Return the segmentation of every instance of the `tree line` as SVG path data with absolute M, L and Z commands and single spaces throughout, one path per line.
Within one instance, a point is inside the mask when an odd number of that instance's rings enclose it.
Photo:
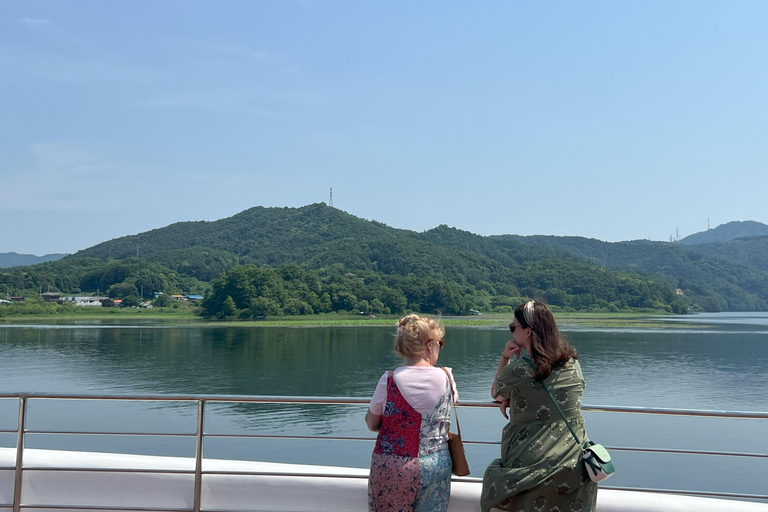
M 337 312 L 342 313 L 403 314 L 409 311 L 450 315 L 468 315 L 470 309 L 499 312 L 510 312 L 523 301 L 533 298 L 546 301 L 564 311 L 625 311 L 641 309 L 679 313 L 686 313 L 690 306 L 685 297 L 639 276 L 616 276 L 610 271 L 601 269 L 584 281 L 585 265 L 576 263 L 568 264 L 554 260 L 529 264 L 520 270 L 516 285 L 500 286 L 489 283 L 473 286 L 440 279 L 380 274 L 371 272 L 347 272 L 339 265 L 317 270 L 307 270 L 296 264 L 288 264 L 275 268 L 247 265 L 237 266 L 213 281 L 211 291 L 203 300 L 201 314 L 209 318 L 225 319 L 230 318 L 249 319 L 269 316 L 298 315 Z

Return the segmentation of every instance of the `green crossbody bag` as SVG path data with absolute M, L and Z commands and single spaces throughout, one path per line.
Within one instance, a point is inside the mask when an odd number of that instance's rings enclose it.
M 599 444 L 596 444 L 590 441 L 581 442 L 571 427 L 562 410 L 554 397 L 544 382 L 542 380 L 541 384 L 552 400 L 577 444 L 582 450 L 582 459 L 591 480 L 595 482 L 599 482 L 605 480 L 613 475 L 615 470 L 611 457 L 606 448 Z M 536 367 L 533 362 L 524 357 L 523 359 L 536 371 Z

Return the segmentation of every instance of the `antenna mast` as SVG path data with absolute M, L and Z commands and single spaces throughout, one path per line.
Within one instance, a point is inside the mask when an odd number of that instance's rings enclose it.
M 328 206 L 333 207 L 333 197 L 332 186 L 330 189 L 330 194 Z

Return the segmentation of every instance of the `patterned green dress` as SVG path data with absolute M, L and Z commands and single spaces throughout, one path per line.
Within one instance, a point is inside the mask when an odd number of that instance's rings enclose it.
M 522 358 L 513 361 L 501 370 L 494 383 L 496 395 L 510 399 L 510 422 L 503 428 L 501 444 L 501 458 L 492 462 L 484 473 L 481 507 L 484 512 L 494 508 L 515 512 L 593 512 L 596 506 L 597 484 L 591 481 L 581 460 L 581 451 L 542 385 L 531 378 L 532 368 Z M 576 435 L 584 442 L 587 438 L 581 411 L 581 398 L 585 384 L 579 362 L 572 360 L 562 367 L 555 368 L 545 382 L 557 400 Z

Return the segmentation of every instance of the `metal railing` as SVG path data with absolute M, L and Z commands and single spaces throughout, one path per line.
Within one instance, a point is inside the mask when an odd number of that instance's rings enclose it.
M 19 399 L 18 427 L 14 430 L 0 430 L 0 434 L 17 434 L 15 467 L 0 467 L 0 470 L 14 470 L 14 488 L 12 510 L 18 512 L 26 506 L 21 504 L 23 471 L 95 472 L 106 473 L 193 474 L 194 478 L 193 512 L 201 512 L 202 475 L 261 475 L 307 477 L 323 476 L 315 473 L 239 471 L 202 471 L 204 438 L 319 439 L 337 441 L 373 441 L 376 437 L 362 437 L 256 434 L 204 434 L 206 403 L 245 403 L 323 405 L 369 405 L 369 398 L 352 398 L 222 395 L 152 395 L 146 394 L 118 395 L 28 393 L 0 394 L 0 399 Z M 164 469 L 31 467 L 23 465 L 26 434 L 42 434 L 195 437 L 194 470 Z M 29 400 L 135 401 L 148 402 L 192 402 L 197 404 L 196 433 L 125 432 L 34 430 L 27 429 L 27 413 Z M 768 420 L 768 413 L 758 412 L 716 411 L 606 406 L 582 406 L 582 411 L 639 414 Z M 607 446 L 609 450 L 647 453 L 707 455 L 757 458 L 768 459 L 768 454 L 756 453 L 622 447 Z M 624 487 L 601 485 L 602 488 L 631 491 L 648 491 L 662 493 L 758 500 L 768 500 L 768 495 Z M 69 506 L 44 505 L 44 508 L 65 510 L 74 508 L 140 512 L 146 510 L 165 512 L 166 509 L 156 508 L 147 509 L 141 508 Z M 456 406 L 472 408 L 496 408 L 499 404 L 492 402 L 462 402 Z M 464 444 L 499 445 L 499 441 L 464 440 Z M 476 482 L 480 479 L 469 477 L 453 477 L 454 481 Z M 339 478 L 368 478 L 358 475 L 333 474 Z M 167 512 L 179 512 L 180 509 L 167 509 Z M 0 509 L 11 507 L 0 505 Z

